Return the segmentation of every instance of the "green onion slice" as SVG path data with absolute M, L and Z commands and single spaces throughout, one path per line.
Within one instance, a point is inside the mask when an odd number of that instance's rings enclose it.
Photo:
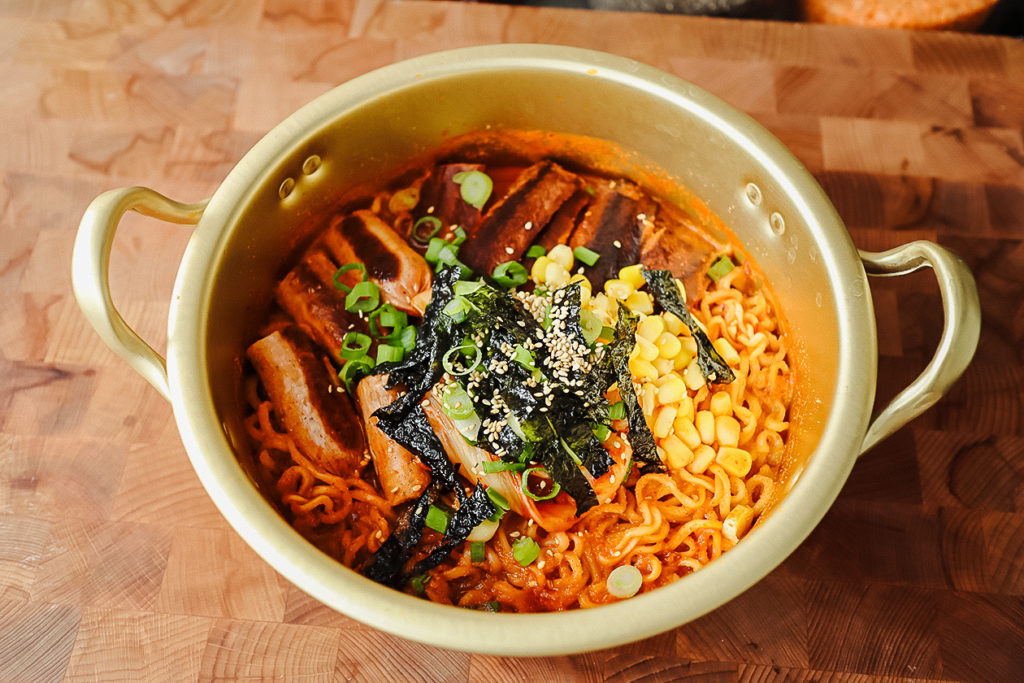
M 500 461 L 484 461 L 482 464 L 482 469 L 485 474 L 495 473 L 504 471 L 523 472 L 526 470 L 526 464 L 517 462 L 511 463 Z
M 334 287 L 340 291 L 347 293 L 351 291 L 349 287 L 340 281 L 340 276 L 347 272 L 354 270 L 359 270 L 362 274 L 361 281 L 366 281 L 368 277 L 367 271 L 365 265 L 361 263 L 356 262 L 343 265 L 334 273 L 333 280 Z
M 445 240 L 438 237 L 431 237 L 428 243 L 428 247 L 424 255 L 424 259 L 431 265 L 436 265 L 439 261 L 439 257 L 441 250 L 450 247 L 450 243 Z
M 547 251 L 543 245 L 536 244 L 529 247 L 525 254 L 525 258 L 537 258 L 546 255 Z
M 356 284 L 346 296 L 345 303 L 346 310 L 350 312 L 362 312 L 367 313 L 372 311 L 377 308 L 380 302 L 380 291 L 377 285 L 368 281 L 363 281 Z
M 513 555 L 517 562 L 523 567 L 528 566 L 534 562 L 538 557 L 540 553 L 540 547 L 532 538 L 522 537 L 512 543 Z
M 379 339 L 384 338 L 389 338 L 396 333 L 400 333 L 401 329 L 407 325 L 408 317 L 406 313 L 397 309 L 391 303 L 385 303 L 370 313 L 368 317 L 368 324 L 371 335 Z M 384 334 L 381 328 L 391 328 L 392 332 L 388 334 Z
M 490 177 L 483 172 L 474 170 L 457 173 L 453 177 L 453 181 L 460 186 L 460 195 L 464 201 L 479 210 L 484 206 L 490 196 L 493 189 L 493 183 Z
M 493 278 L 502 288 L 509 289 L 521 285 L 527 282 L 529 278 L 529 274 L 525 267 L 520 263 L 516 261 L 507 261 L 496 266 L 493 272 Z
M 409 352 L 415 348 L 415 343 L 417 331 L 416 327 L 410 325 L 401 329 L 397 340 L 402 347 L 404 351 Z
M 443 313 L 449 317 L 456 323 L 460 323 L 465 320 L 472 305 L 466 298 L 459 296 L 455 296 L 448 302 L 442 310 Z
M 524 494 L 530 498 L 537 501 L 542 501 L 549 500 L 557 496 L 561 489 L 560 485 L 549 477 L 545 469 L 541 466 L 537 466 L 526 469 L 522 474 L 521 488 Z M 539 495 L 532 492 L 529 485 L 529 477 L 535 472 L 539 472 L 545 474 L 540 479 L 542 486 L 546 482 L 552 485 L 550 493 Z
M 400 346 L 396 346 L 388 344 L 381 344 L 377 346 L 376 361 L 376 365 L 387 362 L 400 362 L 404 357 L 404 349 Z
M 482 352 L 475 344 L 463 345 L 449 349 L 442 358 L 442 365 L 447 373 L 454 375 L 459 376 L 467 375 L 472 372 L 479 366 L 482 360 Z M 464 355 L 466 348 L 470 351 L 472 360 L 467 364 L 457 356 Z M 461 369 L 455 366 L 455 361 L 460 361 Z
M 592 311 L 588 310 L 580 310 L 580 323 L 584 339 L 587 344 L 592 344 L 600 337 L 603 326 L 600 317 Z
M 499 510 L 502 514 L 510 509 L 510 505 L 503 495 L 494 489 L 489 487 L 486 490 L 487 495 L 491 501 Z
M 353 360 L 367 355 L 367 353 L 372 343 L 371 337 L 358 332 L 353 331 L 347 333 L 343 338 L 341 347 L 339 354 L 343 360 Z
M 453 245 L 458 246 L 467 240 L 467 234 L 464 228 L 460 226 L 454 226 L 452 229 L 452 236 L 450 240 Z
M 574 249 L 573 253 L 575 258 L 587 266 L 592 266 L 600 259 L 600 254 L 584 246 L 579 246 Z
M 469 395 L 461 385 L 453 382 L 445 392 L 442 402 L 443 409 L 448 416 L 455 420 L 464 420 L 474 415 L 475 411 L 474 405 Z
M 712 263 L 707 272 L 709 278 L 716 283 L 736 267 L 728 255 L 722 255 Z
M 492 612 L 496 613 L 501 612 L 501 604 L 498 600 L 493 600 L 482 604 L 484 611 Z
M 413 224 L 411 235 L 414 240 L 421 244 L 428 244 L 431 239 L 440 232 L 443 226 L 442 222 L 438 217 L 426 215 L 420 218 Z
M 470 542 L 470 558 L 472 563 L 482 563 L 485 558 L 485 546 L 484 542 L 478 542 Z
M 430 581 L 431 577 L 425 573 L 411 578 L 410 583 L 417 595 L 422 595 L 424 592 L 426 584 Z
M 610 405 L 608 412 L 609 419 L 614 420 L 618 420 L 625 419 L 626 415 L 626 409 L 622 400 Z
M 599 441 L 603 443 L 607 439 L 611 432 L 611 430 L 609 426 L 603 424 L 599 424 L 594 427 L 593 432 L 595 436 Z
M 433 505 L 428 508 L 425 521 L 427 527 L 439 533 L 444 534 L 447 528 L 449 521 L 449 514 L 443 510 Z
M 454 290 L 455 295 L 460 296 L 468 296 L 483 287 L 483 282 L 479 280 L 477 281 L 460 281 L 455 283 Z
M 622 598 L 626 598 L 634 596 L 640 590 L 643 581 L 643 577 L 640 571 L 635 567 L 631 565 L 623 565 L 616 568 L 610 573 L 606 582 L 606 586 L 609 593 L 615 597 Z
M 345 362 L 339 374 L 339 378 L 344 381 L 348 394 L 353 394 L 354 385 L 368 372 L 374 368 L 374 360 L 365 355 Z

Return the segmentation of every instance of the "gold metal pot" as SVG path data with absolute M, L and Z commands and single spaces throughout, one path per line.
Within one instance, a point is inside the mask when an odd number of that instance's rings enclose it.
M 170 401 L 189 457 L 209 495 L 241 536 L 279 572 L 321 602 L 379 629 L 434 645 L 484 653 L 546 655 L 602 648 L 650 636 L 691 620 L 729 601 L 771 571 L 810 533 L 834 500 L 858 456 L 936 402 L 968 365 L 979 336 L 980 310 L 973 278 L 961 260 L 936 244 L 917 241 L 882 254 L 858 252 L 825 193 L 789 151 L 755 121 L 691 84 L 643 64 L 607 54 L 557 46 L 499 45 L 438 53 L 392 65 L 347 82 L 297 111 L 252 147 L 209 200 L 186 206 L 144 188 L 115 189 L 96 198 L 84 215 L 75 244 L 73 282 L 80 305 L 103 339 Z M 434 149 L 451 136 L 489 126 L 547 130 L 606 139 L 673 175 L 732 229 L 772 284 L 801 349 L 800 408 L 792 430 L 795 460 L 804 464 L 788 479 L 788 492 L 737 547 L 705 568 L 659 590 L 601 608 L 549 614 L 492 614 L 438 605 L 377 585 L 318 551 L 289 526 L 257 490 L 235 453 L 245 451 L 237 390 L 237 358 L 269 300 L 273 281 L 295 240 L 297 227 L 326 209 L 342 189 L 386 175 L 408 159 Z M 107 276 L 111 243 L 120 218 L 129 209 L 175 223 L 196 224 L 171 295 L 166 362 L 125 324 L 111 302 Z M 872 420 L 877 362 L 875 322 L 866 275 L 900 275 L 927 266 L 934 268 L 943 298 L 945 326 L 937 352 L 925 371 Z

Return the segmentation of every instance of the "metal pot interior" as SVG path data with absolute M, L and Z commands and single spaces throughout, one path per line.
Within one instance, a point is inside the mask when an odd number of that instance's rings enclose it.
M 718 578 L 686 579 L 660 591 L 687 591 L 714 580 L 711 596 L 638 624 L 630 617 L 586 642 L 570 637 L 545 646 L 549 653 L 613 644 L 668 628 L 721 604 L 767 573 L 811 530 L 838 492 L 857 453 L 872 404 L 875 372 L 874 324 L 864 272 L 851 241 L 823 192 L 789 152 L 755 122 L 699 89 L 649 67 L 599 53 L 544 46 L 497 46 L 442 53 L 389 67 L 350 82 L 303 108 L 263 139 L 235 169 L 214 196 L 186 254 L 175 293 L 168 356 L 176 413 L 191 457 L 216 503 L 256 549 L 300 586 L 334 606 L 364 618 L 363 607 L 342 594 L 362 578 L 338 566 L 345 577 L 337 587 L 301 584 L 306 575 L 284 556 L 304 540 L 279 528 L 263 533 L 267 511 L 243 489 L 251 486 L 227 458 L 248 460 L 238 394 L 239 358 L 272 301 L 272 287 L 289 256 L 346 191 L 387 179 L 411 159 L 422 157 L 457 135 L 490 127 L 548 131 L 593 137 L 612 142 L 622 153 L 607 161 L 641 174 L 654 171 L 671 179 L 679 202 L 703 203 L 733 233 L 770 281 L 795 339 L 799 389 L 793 416 L 790 485 L 802 480 L 744 542 L 697 575 L 709 573 Z M 463 649 L 511 652 L 500 640 L 487 645 L 466 630 L 468 642 L 450 642 L 425 630 L 396 627 L 386 614 L 372 624 L 407 636 Z M 546 650 L 539 635 L 533 653 Z

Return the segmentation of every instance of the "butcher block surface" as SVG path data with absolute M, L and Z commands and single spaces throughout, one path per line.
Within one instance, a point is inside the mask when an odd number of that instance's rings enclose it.
M 0 3 L 0 437 L 0 681 L 119 680 L 679 680 L 1020 680 L 1024 656 L 1024 44 L 1004 38 L 460 3 L 368 0 L 173 0 L 153 2 L 15 1 Z M 601 49 L 652 64 L 696 83 L 749 113 L 784 141 L 820 181 L 862 249 L 881 250 L 923 237 L 957 251 L 977 274 L 984 320 L 976 360 L 944 400 L 860 459 L 839 498 L 815 531 L 779 568 L 738 598 L 693 623 L 631 645 L 574 656 L 533 659 L 473 655 L 416 644 L 366 627 L 317 603 L 274 572 L 229 527 L 201 488 L 184 452 L 167 402 L 100 341 L 79 312 L 70 288 L 70 256 L 78 220 L 93 197 L 112 187 L 144 185 L 186 202 L 207 198 L 250 146 L 296 108 L 341 82 L 394 61 L 443 48 L 497 42 L 549 42 Z M 115 238 L 110 279 L 115 301 L 132 326 L 161 350 L 172 284 L 190 229 L 129 215 Z M 879 401 L 891 397 L 925 368 L 942 330 L 941 304 L 933 275 L 928 271 L 871 283 L 879 331 Z

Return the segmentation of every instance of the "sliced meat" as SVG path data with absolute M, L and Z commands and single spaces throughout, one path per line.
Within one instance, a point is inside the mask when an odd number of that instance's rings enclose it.
M 384 496 L 393 506 L 419 497 L 431 483 L 430 471 L 416 456 L 383 433 L 377 426 L 377 418 L 371 414 L 379 408 L 391 404 L 399 393 L 398 389 L 387 390 L 387 375 L 368 375 L 359 382 L 356 391 L 370 453 Z
M 591 204 L 593 197 L 590 193 L 584 190 L 578 190 L 561 206 L 538 236 L 534 243 L 543 246 L 548 252 L 553 247 L 559 244 L 568 244 L 571 236 L 583 214 Z
M 282 279 L 275 292 L 278 303 L 318 344 L 340 362 L 339 351 L 346 333 L 354 328 L 365 332 L 365 322 L 345 309 L 345 295 L 332 285 L 333 276 L 338 268 L 320 248 L 314 248 Z
M 422 315 L 430 298 L 432 278 L 432 271 L 421 255 L 412 249 L 404 239 L 374 213 L 363 209 L 348 215 L 334 217 L 323 237 L 323 244 L 336 264 L 341 265 L 356 262 L 365 264 L 369 280 L 378 285 L 385 299 L 397 308 L 416 315 Z M 360 271 L 354 270 L 343 274 L 340 281 L 350 287 L 360 280 Z
M 296 326 L 288 326 L 257 341 L 248 348 L 247 354 L 261 379 L 276 412 L 301 452 L 318 466 L 331 473 L 341 475 L 355 470 L 363 456 L 365 445 L 363 435 L 350 400 L 343 392 L 332 392 L 329 388 L 335 386 L 323 359 L 316 354 L 311 340 Z
M 461 196 L 461 186 L 454 181 L 454 176 L 462 172 L 483 171 L 484 166 L 479 164 L 455 163 L 435 166 L 430 172 L 421 187 L 420 199 L 415 212 L 416 219 L 429 215 L 435 216 L 442 220 L 446 229 L 453 226 L 462 226 L 469 234 L 474 231 L 480 219 L 480 210 L 464 201 Z
M 585 273 L 594 285 L 599 285 L 608 279 L 616 277 L 619 269 L 639 262 L 644 222 L 652 217 L 655 206 L 637 186 L 623 181 L 606 181 L 595 184 L 595 193 L 593 201 L 585 212 L 569 241 L 571 247 L 585 246 L 600 255 L 595 265 L 586 268 Z
M 717 240 L 711 235 L 695 226 L 693 220 L 677 207 L 660 201 L 656 219 L 645 228 L 640 257 L 645 266 L 653 270 L 668 269 L 685 284 L 688 304 L 692 306 L 705 290 L 709 282 L 705 272 L 715 258 L 726 251 L 728 244 L 725 239 Z
M 523 171 L 509 192 L 491 207 L 483 217 L 478 228 L 463 245 L 459 255 L 461 260 L 479 273 L 490 273 L 496 265 L 509 260 L 520 260 L 534 238 L 548 223 L 558 210 L 583 184 L 579 177 L 550 161 L 543 161 L 529 167 Z

